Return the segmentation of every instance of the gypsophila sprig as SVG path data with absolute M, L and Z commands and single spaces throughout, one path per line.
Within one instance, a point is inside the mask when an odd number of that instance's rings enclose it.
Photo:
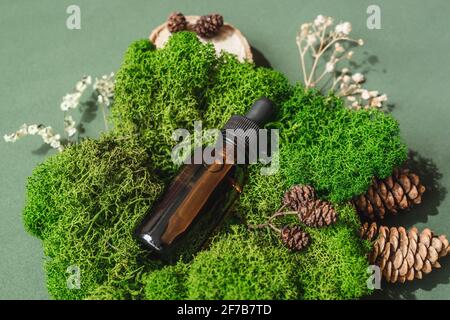
M 103 116 L 104 121 L 105 129 L 108 130 L 107 114 L 107 108 L 111 105 L 114 95 L 114 86 L 115 88 L 114 74 L 112 71 L 109 75 L 103 75 L 100 79 L 96 78 L 95 82 L 93 87 L 96 92 L 97 96 L 97 101 L 101 108 Z
M 91 76 L 83 76 L 75 85 L 73 92 L 66 94 L 62 99 L 60 106 L 60 110 L 64 112 L 64 127 L 65 139 L 62 139 L 62 135 L 55 132 L 51 126 L 46 126 L 42 124 L 34 124 L 30 125 L 24 124 L 15 132 L 4 135 L 4 142 L 14 143 L 22 137 L 37 135 L 41 137 L 44 143 L 61 152 L 68 145 L 74 143 L 73 138 L 77 132 L 76 122 L 72 116 L 67 113 L 75 109 L 80 105 L 81 97 L 88 87 L 92 84 L 92 80 Z M 107 129 L 106 118 L 106 113 L 104 106 L 109 107 L 112 101 L 114 94 L 114 72 L 109 75 L 105 75 L 98 79 L 96 78 L 93 88 L 97 98 L 97 102 L 101 105 L 105 122 L 105 126 Z
M 353 44 L 361 46 L 365 43 L 362 39 L 356 39 L 349 37 L 353 27 L 350 22 L 341 22 L 335 25 L 333 18 L 321 15 L 318 15 L 313 22 L 302 24 L 296 38 L 297 45 L 299 50 L 304 85 L 308 88 L 318 88 L 325 94 L 333 92 L 338 96 L 345 98 L 347 106 L 356 109 L 365 109 L 375 107 L 380 109 L 387 100 L 387 96 L 374 90 L 370 91 L 363 88 L 362 85 L 365 81 L 364 76 L 360 73 L 356 73 L 352 74 L 348 68 L 338 69 L 339 63 L 352 59 L 354 52 L 350 50 Z M 308 55 L 312 58 L 311 67 L 307 68 Z
M 42 138 L 43 142 L 53 148 L 59 150 L 57 151 L 62 151 L 64 148 L 61 142 L 61 135 L 55 133 L 51 127 L 40 124 L 39 125 L 35 124 L 30 125 L 24 124 L 16 132 L 9 134 L 5 134 L 4 137 L 5 142 L 15 143 L 19 139 L 26 136 L 31 135 L 38 135 Z
M 65 112 L 71 109 L 75 109 L 79 105 L 80 99 L 83 93 L 92 82 L 91 76 L 84 76 L 81 80 L 77 82 L 75 88 L 74 92 L 67 94 L 63 97 L 63 100 L 60 106 L 61 110 Z

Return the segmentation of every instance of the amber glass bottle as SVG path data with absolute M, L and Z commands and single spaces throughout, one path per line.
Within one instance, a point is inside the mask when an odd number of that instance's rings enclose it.
M 211 163 L 193 164 L 185 164 L 166 190 L 160 199 L 136 229 L 136 235 L 141 242 L 163 260 L 174 261 L 178 260 L 181 255 L 188 256 L 200 249 L 223 220 L 234 202 L 241 192 L 244 179 L 244 166 L 251 159 L 255 159 L 255 146 L 258 142 L 258 130 L 271 120 L 275 112 L 273 104 L 267 98 L 261 98 L 256 101 L 246 116 L 232 116 L 222 129 L 223 145 Z M 243 160 L 239 161 L 239 154 Z

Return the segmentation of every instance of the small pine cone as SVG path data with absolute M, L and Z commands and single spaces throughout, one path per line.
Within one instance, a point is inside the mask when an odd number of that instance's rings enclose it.
M 282 242 L 285 246 L 291 250 L 298 251 L 307 246 L 310 240 L 309 234 L 303 231 L 300 226 L 294 226 L 292 227 L 288 226 L 284 226 L 281 231 L 281 238 Z
M 185 30 L 187 29 L 187 22 L 185 16 L 180 12 L 174 12 L 170 14 L 168 18 L 167 25 L 168 30 L 172 33 Z
M 337 219 L 337 213 L 332 204 L 326 201 L 318 200 L 313 201 L 308 202 L 298 210 L 299 214 L 298 216 L 300 221 L 311 227 L 321 227 L 330 225 L 336 223 Z
M 415 204 L 420 204 L 422 195 L 426 188 L 421 184 L 418 176 L 407 169 L 395 169 L 392 175 L 386 179 L 380 180 L 374 179 L 367 193 L 361 195 L 352 200 L 358 212 L 373 220 L 377 217 L 383 219 L 387 213 L 396 214 L 400 210 L 409 208 Z
M 199 19 L 198 19 L 194 27 L 195 32 L 200 36 L 206 38 L 210 38 L 216 35 L 224 24 L 223 20 L 223 16 L 219 14 L 211 14 L 200 17 Z
M 284 194 L 283 201 L 283 205 L 297 211 L 307 203 L 307 202 L 316 200 L 316 196 L 315 191 L 311 186 L 303 185 L 296 185 L 291 188 Z
M 360 234 L 362 238 L 373 242 L 373 248 L 369 255 L 369 262 L 380 267 L 383 276 L 387 282 L 395 283 L 399 282 L 403 284 L 406 280 L 411 281 L 416 278 L 421 280 L 423 275 L 431 272 L 433 268 L 440 268 L 441 266 L 438 259 L 447 255 L 450 251 L 449 243 L 445 235 L 436 236 L 427 228 L 420 232 L 414 227 L 407 231 L 402 227 L 393 227 L 379 226 L 375 223 L 370 224 L 366 223 L 360 228 Z

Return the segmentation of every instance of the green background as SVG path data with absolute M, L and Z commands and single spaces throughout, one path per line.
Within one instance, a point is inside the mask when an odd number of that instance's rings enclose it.
M 210 1 L 163 1 L 133 0 L 124 1 L 88 0 L 57 1 L 43 0 L 1 0 L 0 6 L 0 135 L 13 132 L 23 123 L 43 123 L 62 130 L 62 113 L 58 110 L 62 95 L 72 90 L 75 83 L 82 75 L 89 74 L 95 77 L 118 69 L 124 52 L 133 40 L 147 37 L 153 28 L 163 22 L 171 11 L 179 10 L 186 14 L 203 14 L 218 12 L 243 32 L 253 47 L 263 54 L 272 67 L 285 73 L 293 83 L 301 79 L 295 37 L 301 23 L 313 20 L 317 14 L 329 15 L 341 20 L 352 22 L 354 38 L 364 38 L 366 44 L 354 53 L 360 71 L 367 72 L 367 87 L 387 93 L 392 104 L 393 115 L 399 120 L 403 137 L 408 146 L 416 153 L 419 160 L 412 164 L 422 175 L 428 188 L 423 205 L 386 222 L 393 225 L 429 227 L 437 233 L 450 235 L 450 199 L 446 196 L 450 183 L 450 89 L 450 66 L 449 62 L 450 42 L 450 1 L 360 1 L 281 1 L 234 0 Z M 34 167 L 54 152 L 42 147 L 38 137 L 30 137 L 13 144 L 0 143 L 1 164 L 0 169 L 0 299 L 48 299 L 42 267 L 43 257 L 40 241 L 26 234 L 23 228 L 21 214 L 24 203 L 25 182 Z M 446 299 L 450 298 L 450 260 L 447 256 L 443 261 L 443 269 L 435 271 L 421 281 L 389 287 L 385 283 L 373 298 Z M 67 30 L 66 25 L 66 9 L 72 3 L 81 7 L 81 30 Z M 96 136 L 102 126 L 101 118 L 94 111 L 81 114 L 87 135 Z M 366 9 L 372 3 L 381 7 L 381 30 L 369 30 L 366 26 Z

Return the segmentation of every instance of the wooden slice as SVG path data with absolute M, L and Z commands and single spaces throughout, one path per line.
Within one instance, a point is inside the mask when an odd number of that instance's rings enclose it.
M 238 29 L 227 23 L 224 23 L 218 34 L 211 38 L 204 38 L 197 35 L 200 41 L 204 43 L 211 42 L 214 46 L 218 56 L 222 50 L 236 55 L 241 62 L 246 61 L 253 62 L 253 56 L 249 44 L 247 40 Z M 157 48 L 163 47 L 171 35 L 171 33 L 167 27 L 167 21 L 153 30 L 149 38 Z M 191 26 L 201 17 L 198 16 L 186 16 L 186 19 Z

